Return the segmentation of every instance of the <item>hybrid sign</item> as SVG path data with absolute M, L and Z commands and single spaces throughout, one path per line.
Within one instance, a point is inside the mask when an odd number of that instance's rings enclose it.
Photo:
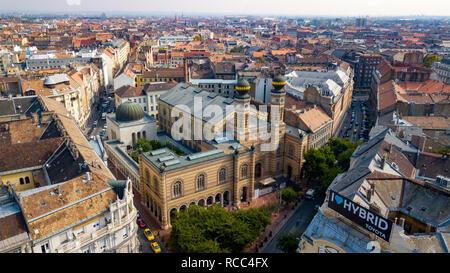
M 373 233 L 388 242 L 389 242 L 392 228 L 392 221 L 370 211 L 369 210 L 342 196 L 333 191 L 330 191 L 330 197 L 328 203 L 329 207 L 353 222 L 357 224 L 363 228 Z

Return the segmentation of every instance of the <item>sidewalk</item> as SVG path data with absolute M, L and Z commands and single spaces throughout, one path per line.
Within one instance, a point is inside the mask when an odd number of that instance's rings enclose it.
M 158 240 L 160 244 L 161 248 L 166 249 L 167 252 L 166 244 L 169 242 L 170 238 L 171 229 L 163 230 L 159 227 L 159 225 L 156 221 L 149 213 L 147 208 L 140 202 L 141 198 L 139 193 L 135 191 L 133 191 L 134 197 L 134 204 L 137 210 L 138 210 L 141 217 L 147 225 L 152 231 L 155 236 Z
M 133 202 L 141 217 L 144 221 L 150 228 L 159 241 L 164 243 L 164 246 L 160 246 L 163 248 L 170 238 L 170 233 L 171 229 L 166 230 L 162 230 L 159 225 L 156 221 L 149 213 L 147 208 L 141 202 L 141 195 L 133 187 L 133 196 L 134 194 Z M 116 170 L 115 166 L 108 160 L 108 167 L 115 176 L 116 174 L 116 178 L 124 180 L 126 179 L 121 172 Z
M 280 213 L 273 213 L 271 219 L 272 224 L 270 224 L 254 243 L 247 248 L 243 253 L 257 253 L 268 245 L 280 230 L 295 213 L 298 208 L 300 207 L 304 200 L 301 200 L 294 209 L 291 209 L 293 205 L 288 206 L 290 209 L 280 211 Z M 268 238 L 267 242 L 264 242 L 264 238 Z M 272 236 L 269 236 L 272 231 Z M 262 247 L 261 245 L 262 242 Z

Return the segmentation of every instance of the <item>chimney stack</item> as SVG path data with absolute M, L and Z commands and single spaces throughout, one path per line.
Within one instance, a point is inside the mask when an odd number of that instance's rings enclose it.
M 185 77 L 184 82 L 187 83 L 189 82 L 188 64 L 187 59 L 185 58 L 183 59 L 184 63 L 184 71 Z
M 386 155 L 382 155 L 384 156 L 382 157 L 380 165 L 381 165 L 381 169 L 384 169 L 386 162 Z

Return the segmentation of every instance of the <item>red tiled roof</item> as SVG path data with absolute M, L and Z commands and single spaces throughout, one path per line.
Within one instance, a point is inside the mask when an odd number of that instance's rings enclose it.
M 378 111 L 379 110 L 380 111 L 389 107 L 395 104 L 397 100 L 396 92 L 396 88 L 398 88 L 397 84 L 393 81 L 391 80 L 379 86 Z

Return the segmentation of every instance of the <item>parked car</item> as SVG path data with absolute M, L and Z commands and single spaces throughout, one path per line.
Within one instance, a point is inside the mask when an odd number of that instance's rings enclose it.
M 137 223 L 139 227 L 144 228 L 146 227 L 146 223 L 142 220 L 144 219 L 139 218 L 138 220 L 137 218 Z
M 148 239 L 146 240 L 151 241 L 155 240 L 155 238 L 153 234 L 149 228 L 148 228 L 144 230 L 144 236 Z
M 314 197 L 315 190 L 313 189 L 309 189 L 306 194 L 306 198 L 309 199 L 313 199 Z
M 152 242 L 151 243 L 151 247 L 154 252 L 155 253 L 159 253 L 161 252 L 161 248 L 160 247 L 156 241 Z
M 105 131 L 102 131 L 100 134 L 101 137 L 104 137 L 106 133 Z
M 94 121 L 93 124 L 94 127 L 98 126 L 98 121 Z

